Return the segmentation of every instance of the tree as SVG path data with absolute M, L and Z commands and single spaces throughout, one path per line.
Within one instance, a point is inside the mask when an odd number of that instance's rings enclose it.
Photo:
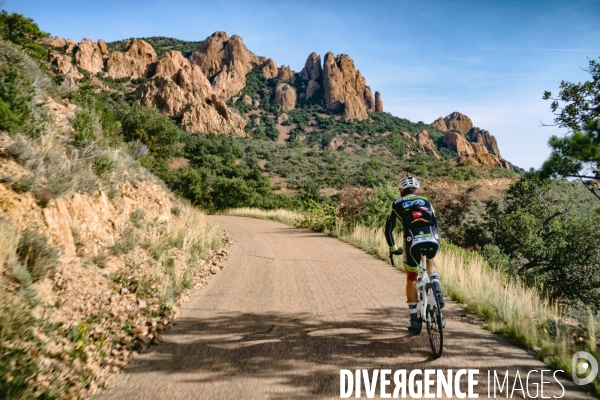
M 552 100 L 551 109 L 556 117 L 554 121 L 557 126 L 569 129 L 569 133 L 563 137 L 552 136 L 549 141 L 552 152 L 549 158 L 543 165 L 541 171 L 544 176 L 558 176 L 566 178 L 579 178 L 599 201 L 600 198 L 600 63 L 590 59 L 588 72 L 592 75 L 592 80 L 581 83 L 561 82 L 559 97 L 553 98 L 551 92 L 546 91 L 543 98 Z
M 12 42 L 26 49 L 29 54 L 39 59 L 45 59 L 47 53 L 44 46 L 40 45 L 37 41 L 42 38 L 50 36 L 49 34 L 40 30 L 38 26 L 31 18 L 27 18 L 20 14 L 16 13 L 8 14 L 5 9 L 0 12 L 0 37 L 5 40 Z
M 590 306 L 596 309 L 600 308 L 600 229 L 600 215 L 596 213 L 586 204 L 574 183 L 544 179 L 536 172 L 532 170 L 510 186 L 503 206 L 497 201 L 489 201 L 484 219 L 484 231 L 487 238 L 483 243 L 488 242 L 509 258 L 513 265 L 509 270 L 515 271 L 529 283 L 538 285 L 553 299 L 560 299 L 563 303 L 580 306 Z

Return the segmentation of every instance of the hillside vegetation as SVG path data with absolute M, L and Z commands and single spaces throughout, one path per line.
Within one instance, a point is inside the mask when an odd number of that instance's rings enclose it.
M 0 39 L 0 248 L 0 399 L 63 398 L 87 397 L 106 384 L 126 363 L 129 358 L 152 342 L 158 343 L 176 314 L 182 294 L 187 290 L 205 285 L 217 262 L 227 256 L 224 251 L 217 252 L 224 244 L 222 231 L 209 224 L 199 210 L 176 198 L 163 184 L 130 155 L 130 149 L 121 139 L 119 122 L 99 108 L 93 96 L 82 95 L 65 102 L 65 94 L 39 66 L 39 60 L 24 54 L 23 48 L 35 56 L 40 48 L 26 41 L 21 48 L 21 37 L 17 34 L 16 44 Z

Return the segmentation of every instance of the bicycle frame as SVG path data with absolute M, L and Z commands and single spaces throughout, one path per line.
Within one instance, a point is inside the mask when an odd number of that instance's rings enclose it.
M 429 277 L 427 271 L 427 258 L 424 254 L 421 257 L 421 263 L 419 266 L 417 285 L 417 289 L 419 301 L 420 316 L 424 322 L 428 317 L 427 311 L 428 299 L 426 291 L 426 288 L 430 283 Z

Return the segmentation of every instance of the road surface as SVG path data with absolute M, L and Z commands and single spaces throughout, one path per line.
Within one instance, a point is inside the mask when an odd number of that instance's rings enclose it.
M 207 288 L 196 291 L 182 308 L 182 314 L 176 325 L 165 336 L 165 342 L 132 360 L 105 392 L 94 397 L 101 400 L 118 399 L 165 399 L 169 400 L 214 399 L 314 399 L 340 397 L 340 369 L 367 369 L 371 375 L 375 369 L 437 369 L 479 369 L 478 384 L 475 388 L 480 398 L 488 398 L 488 370 L 503 374 L 510 370 L 509 386 L 516 387 L 515 398 L 524 398 L 515 374 L 518 368 L 524 387 L 528 371 L 551 369 L 500 335 L 494 334 L 466 321 L 459 304 L 448 301 L 444 311 L 447 319 L 444 354 L 440 359 L 432 361 L 425 331 L 419 336 L 410 336 L 405 327 L 408 311 L 404 293 L 405 275 L 362 251 L 335 239 L 312 231 L 296 229 L 279 223 L 239 217 L 217 216 L 210 219 L 220 224 L 234 240 L 225 268 L 211 279 Z M 564 399 L 593 398 L 563 375 Z M 550 372 L 544 372 L 544 397 L 561 396 L 562 390 Z M 539 398 L 540 373 L 530 373 L 529 396 Z M 362 385 L 361 398 L 367 398 Z M 375 398 L 379 398 L 380 389 L 378 385 Z M 465 381 L 460 390 L 467 390 Z

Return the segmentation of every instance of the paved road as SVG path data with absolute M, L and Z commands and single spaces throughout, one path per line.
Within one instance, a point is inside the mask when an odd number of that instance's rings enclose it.
M 510 371 L 509 386 L 513 387 L 515 371 L 519 369 L 524 384 L 527 371 L 550 369 L 503 337 L 463 321 L 460 305 L 449 301 L 444 311 L 447 318 L 445 353 L 441 359 L 431 360 L 426 336 L 410 337 L 404 326 L 408 312 L 404 295 L 405 275 L 362 251 L 332 238 L 306 230 L 299 230 L 274 222 L 235 217 L 217 216 L 210 219 L 221 224 L 234 240 L 226 267 L 212 279 L 207 287 L 196 292 L 184 306 L 180 320 L 165 337 L 165 342 L 133 360 L 104 393 L 96 397 L 101 400 L 116 399 L 295 399 L 340 398 L 340 369 L 392 369 L 479 369 L 477 392 L 480 398 L 487 398 L 487 370 Z M 592 398 L 563 376 L 566 399 Z M 544 376 L 544 396 L 561 396 L 562 390 L 547 371 Z M 540 374 L 533 372 L 530 376 L 530 396 L 535 396 Z M 513 396 L 523 398 L 522 392 L 517 390 Z M 363 385 L 361 398 L 366 398 Z

